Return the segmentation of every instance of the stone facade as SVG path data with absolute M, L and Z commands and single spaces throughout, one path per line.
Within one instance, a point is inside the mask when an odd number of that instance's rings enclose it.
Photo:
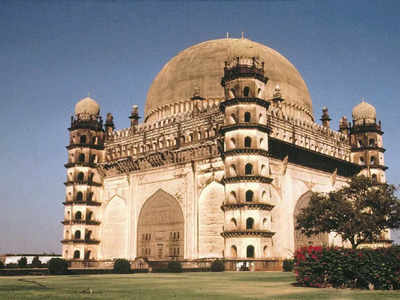
M 292 256 L 297 247 L 310 244 L 341 244 L 333 234 L 309 238 L 295 231 L 295 215 L 308 203 L 312 191 L 329 192 L 345 184 L 348 177 L 360 172 L 384 182 L 383 147 L 381 125 L 376 122 L 375 112 L 363 106 L 353 111 L 354 124 L 349 124 L 345 118 L 340 121 L 340 132 L 330 129 L 328 111 L 324 109 L 323 126 L 313 122 L 310 99 L 300 100 L 289 97 L 307 96 L 306 86 L 298 74 L 291 80 L 289 71 L 276 72 L 273 65 L 294 68 L 286 59 L 269 50 L 265 46 L 246 40 L 231 43 L 240 50 L 240 56 L 235 56 L 235 48 L 231 48 L 225 61 L 219 62 L 220 54 L 216 55 L 217 64 L 222 65 L 218 84 L 221 89 L 206 98 L 207 91 L 195 88 L 192 97 L 181 99 L 163 99 L 157 107 L 154 98 L 159 92 L 156 79 L 146 105 L 145 123 L 139 123 L 138 107 L 134 105 L 130 116 L 131 127 L 119 130 L 114 129 L 112 114 L 108 114 L 104 125 L 99 113 L 99 105 L 92 99 L 86 98 L 77 103 L 71 122 L 68 153 L 63 245 L 63 257 L 77 264 L 111 261 L 116 258 L 126 258 L 132 261 L 161 262 L 175 259 L 191 264 L 217 258 L 226 258 L 233 270 L 236 262 L 253 261 L 257 269 L 266 269 L 267 263 Z M 190 54 L 201 58 L 202 52 L 210 50 L 202 46 L 190 51 L 185 50 L 171 61 L 175 64 Z M 201 78 L 209 76 L 206 69 L 199 69 L 200 73 L 193 84 L 201 86 Z M 294 83 L 300 86 L 301 94 L 292 86 L 286 96 L 284 87 Z M 224 47 L 226 40 L 212 42 L 212 47 Z M 179 89 L 179 83 L 168 77 L 174 89 Z M 254 47 L 259 47 L 260 55 L 254 56 Z M 266 57 L 272 66 L 266 67 Z M 172 68 L 170 62 L 164 68 Z

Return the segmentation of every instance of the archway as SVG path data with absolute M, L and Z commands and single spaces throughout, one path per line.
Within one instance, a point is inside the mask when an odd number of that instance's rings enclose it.
M 117 258 L 122 258 L 126 257 L 127 239 L 128 220 L 127 213 L 127 206 L 125 203 L 125 201 L 117 196 L 115 196 L 108 204 L 105 210 L 102 225 L 102 249 L 104 258 L 108 259 Z M 90 212 L 87 217 L 91 217 Z
M 162 190 L 158 190 L 144 203 L 139 216 L 137 232 L 137 256 L 146 257 L 150 259 L 157 260 L 169 259 L 172 257 L 183 259 L 184 253 L 184 218 L 182 210 L 179 203 L 173 196 Z
M 294 229 L 294 249 L 296 250 L 302 247 L 313 245 L 313 246 L 320 245 L 328 245 L 328 234 L 323 234 L 313 235 L 308 237 L 299 230 Z M 301 196 L 297 202 L 296 206 L 295 206 L 293 223 L 295 229 L 297 222 L 297 216 L 303 208 L 307 207 L 309 202 L 311 198 L 312 192 L 307 192 Z

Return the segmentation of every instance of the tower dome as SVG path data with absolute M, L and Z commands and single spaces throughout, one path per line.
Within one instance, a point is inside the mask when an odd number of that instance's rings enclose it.
M 364 123 L 367 124 L 374 124 L 376 121 L 376 111 L 375 107 L 368 103 L 364 101 L 362 101 L 362 102 L 355 106 L 352 111 L 352 116 L 355 123 L 355 125 L 360 125 Z
M 97 116 L 98 115 L 100 111 L 100 107 L 98 103 L 93 99 L 89 97 L 86 97 L 78 102 L 75 106 L 75 115 L 84 114 L 93 115 Z
M 264 73 L 268 79 L 265 89 L 265 99 L 272 99 L 275 87 L 279 85 L 284 100 L 281 106 L 287 114 L 297 118 L 309 120 L 314 120 L 312 108 L 312 103 L 307 86 L 296 68 L 283 56 L 274 50 L 266 46 L 247 39 L 238 39 L 226 38 L 203 42 L 187 48 L 170 60 L 162 69 L 155 78 L 148 92 L 145 109 L 145 121 L 150 122 L 175 113 L 179 103 L 179 112 L 191 111 L 191 97 L 198 96 L 203 99 L 220 101 L 224 100 L 224 90 L 221 85 L 221 79 L 224 73 L 225 61 L 235 57 L 255 57 L 264 63 Z

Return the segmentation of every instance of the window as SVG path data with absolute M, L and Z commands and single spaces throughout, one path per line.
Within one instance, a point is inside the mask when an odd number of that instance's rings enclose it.
M 79 210 L 77 213 L 76 211 L 75 218 L 77 220 L 81 220 L 82 216 L 82 214 Z
M 86 142 L 86 136 L 84 135 L 82 136 L 80 136 L 80 144 L 85 144 Z
M 90 258 L 91 251 L 89 249 L 85 254 L 85 260 L 89 260 Z
M 87 231 L 85 235 L 85 240 L 90 240 L 91 238 L 92 231 Z
M 80 155 L 79 153 L 78 162 L 82 163 L 85 162 L 85 155 L 81 153 Z
M 96 159 L 96 155 L 92 154 L 91 156 L 90 154 L 90 163 L 94 163 Z
M 363 157 L 360 157 L 360 164 L 363 165 L 365 164 L 364 159 Z
M 247 258 L 254 258 L 254 246 L 250 245 L 247 247 Z
M 75 240 L 76 239 L 80 239 L 81 238 L 81 234 L 80 230 L 77 230 L 74 235 Z
M 253 229 L 254 221 L 254 219 L 252 218 L 248 218 L 246 221 L 246 229 L 249 230 Z
M 230 89 L 230 90 L 229 94 L 231 98 L 235 98 L 236 94 L 235 96 L 235 90 L 234 89 Z
M 370 160 L 370 164 L 373 165 L 375 165 L 376 161 L 375 157 L 373 156 L 371 156 Z
M 262 91 L 260 87 L 258 90 L 258 98 L 261 98 L 262 94 Z
M 77 180 L 79 182 L 83 182 L 84 178 L 84 174 L 85 173 L 82 172 L 78 173 Z
M 79 259 L 80 257 L 80 251 L 79 250 L 75 250 L 74 253 L 74 259 Z
M 230 168 L 230 176 L 232 176 L 232 177 L 237 175 L 237 174 L 236 170 L 235 165 L 231 165 Z
M 246 202 L 252 202 L 253 200 L 253 195 L 254 195 L 253 191 L 249 190 L 247 191 L 246 192 Z
M 245 175 L 251 175 L 253 172 L 253 166 L 249 163 L 245 165 Z
M 234 244 L 231 248 L 231 256 L 234 258 L 238 257 L 237 256 L 237 248 Z
M 374 147 L 375 145 L 375 140 L 373 139 L 369 139 L 369 145 L 370 147 Z
M 92 140 L 92 142 L 93 144 L 97 144 L 97 137 L 93 137 Z
M 234 149 L 236 145 L 236 142 L 234 138 L 231 138 L 231 144 Z
M 93 192 L 89 192 L 87 196 L 87 201 L 89 201 L 89 202 L 93 200 L 92 197 L 93 199 Z
M 231 116 L 231 122 L 233 123 L 237 123 L 237 119 L 235 115 L 235 114 L 232 113 Z
M 230 192 L 230 197 L 231 201 L 236 202 L 236 193 L 233 191 Z
M 235 228 L 237 227 L 237 222 L 235 218 L 232 218 L 231 221 L 232 222 L 230 222 L 232 227 Z
M 244 117 L 244 122 L 250 122 L 251 116 L 250 112 L 245 112 Z
M 375 174 L 372 175 L 372 180 L 373 182 L 377 182 L 377 175 Z
M 248 97 L 249 95 L 250 90 L 249 87 L 246 86 L 243 91 L 244 97 Z
M 78 191 L 80 192 L 77 192 L 76 201 L 82 201 L 83 200 L 83 196 L 82 192 Z
M 93 216 L 93 211 L 92 213 L 91 211 L 87 213 L 86 220 L 89 221 L 91 220 Z
M 251 138 L 249 137 L 245 137 L 244 143 L 246 148 L 250 148 L 251 146 Z
M 88 181 L 89 183 L 93 183 L 94 172 L 93 174 L 92 172 L 89 176 Z

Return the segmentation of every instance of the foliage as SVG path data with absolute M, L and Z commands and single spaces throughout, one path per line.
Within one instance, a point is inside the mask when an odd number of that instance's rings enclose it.
M 33 268 L 37 268 L 41 267 L 42 264 L 38 256 L 35 256 L 32 261 L 31 265 Z
M 396 186 L 383 183 L 379 183 L 363 176 L 359 176 L 352 178 L 348 185 L 337 191 L 334 191 L 327 194 L 313 193 L 308 207 L 302 209 L 297 218 L 297 222 L 296 229 L 299 229 L 308 236 L 317 234 L 334 232 L 341 236 L 344 241 L 349 241 L 354 249 L 362 243 L 378 241 L 383 230 L 400 228 L 400 202 L 396 195 Z
M 180 262 L 176 261 L 170 261 L 167 268 L 168 272 L 175 273 L 179 273 L 183 272 L 182 264 Z
M 60 275 L 67 274 L 68 270 L 68 265 L 67 261 L 61 258 L 53 258 L 49 260 L 48 265 L 49 274 Z
M 396 246 L 385 248 L 372 249 L 370 248 L 359 249 L 315 247 L 310 246 L 297 250 L 295 254 L 295 267 L 296 279 L 299 284 L 303 286 L 320 287 L 336 287 L 347 288 L 376 289 L 383 290 L 400 289 L 400 247 Z
M 5 266 L 3 262 L 1 260 L 0 263 L 0 269 L 6 268 L 5 267 Z
M 124 259 L 118 259 L 116 260 L 115 260 L 113 268 L 114 273 L 122 274 L 126 274 L 130 273 L 131 269 L 130 263 L 128 260 Z
M 292 259 L 286 259 L 282 261 L 284 262 L 283 263 L 282 267 L 284 272 L 292 272 L 294 268 L 294 260 Z
M 18 260 L 18 267 L 21 268 L 26 268 L 27 266 L 27 258 L 24 256 L 22 257 Z
M 225 269 L 224 261 L 222 260 L 216 260 L 212 262 L 211 267 L 211 271 L 214 272 L 223 272 Z

